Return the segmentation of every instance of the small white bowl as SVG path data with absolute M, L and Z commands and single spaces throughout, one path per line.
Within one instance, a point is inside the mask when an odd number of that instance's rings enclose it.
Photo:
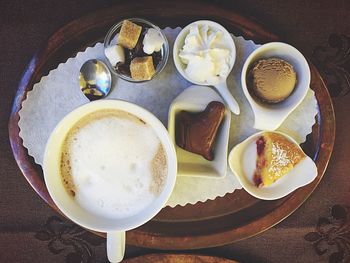
M 183 28 L 178 35 L 175 40 L 173 50 L 173 57 L 174 63 L 178 71 L 183 77 L 185 79 L 192 83 L 199 85 L 211 85 L 215 87 L 221 95 L 225 101 L 227 105 L 234 114 L 239 115 L 240 111 L 238 103 L 232 95 L 227 86 L 226 81 L 228 76 L 232 70 L 236 57 L 236 47 L 233 39 L 228 31 L 221 25 L 213 21 L 205 20 L 200 20 L 192 23 Z M 185 43 L 185 39 L 190 32 L 190 29 L 195 25 L 202 26 L 207 25 L 209 28 L 214 29 L 223 33 L 223 43 L 221 43 L 221 47 L 230 50 L 229 65 L 229 69 L 226 76 L 221 76 L 215 83 L 211 83 L 207 81 L 201 82 L 191 79 L 191 77 L 186 74 L 185 70 L 187 65 L 182 62 L 179 56 L 180 51 L 183 47 Z
M 296 165 L 294 167 L 290 172 L 279 179 L 271 185 L 258 188 L 254 183 L 253 178 L 256 165 L 256 140 L 266 131 L 262 131 L 251 136 L 233 148 L 230 153 L 228 159 L 229 165 L 233 173 L 235 174 L 242 186 L 248 193 L 257 198 L 265 200 L 275 200 L 284 197 L 298 188 L 311 183 L 317 176 L 317 168 L 313 160 L 307 156 Z M 274 132 L 281 134 L 294 143 L 301 149 L 294 139 L 284 133 L 278 132 Z
M 176 116 L 182 109 L 191 112 L 199 112 L 204 110 L 211 101 L 218 101 L 223 103 L 222 98 L 212 89 L 208 87 L 193 85 L 185 90 L 177 97 L 175 99 L 170 106 L 168 121 L 168 130 L 170 137 L 174 144 L 177 156 L 178 165 L 177 176 L 193 176 L 202 177 L 221 178 L 225 176 L 227 172 L 227 160 L 228 144 L 231 115 L 230 111 L 226 108 L 225 115 L 218 132 L 214 148 L 214 161 L 208 161 L 200 155 L 192 153 L 183 149 L 176 145 L 175 132 L 175 120 Z
M 309 66 L 304 56 L 294 47 L 285 43 L 277 42 L 272 42 L 263 45 L 252 52 L 244 63 L 241 76 L 241 82 L 244 93 L 254 113 L 255 119 L 254 128 L 260 130 L 269 130 L 271 131 L 277 129 L 292 111 L 299 105 L 306 95 L 310 84 L 311 75 Z M 252 97 L 248 89 L 246 79 L 248 71 L 253 64 L 255 62 L 261 59 L 272 58 L 274 57 L 282 59 L 290 63 L 296 72 L 297 76 L 297 84 L 292 94 L 284 101 L 276 104 L 269 104 L 263 103 Z
M 185 70 L 187 65 L 182 62 L 179 56 L 180 51 L 183 47 L 185 43 L 185 39 L 190 32 L 191 27 L 195 25 L 199 25 L 201 26 L 205 25 L 216 30 L 223 32 L 223 36 L 225 40 L 224 47 L 230 50 L 231 54 L 230 59 L 230 68 L 229 73 L 232 69 L 236 58 L 236 48 L 233 40 L 229 32 L 221 25 L 213 21 L 205 20 L 200 20 L 192 23 L 183 28 L 178 35 L 175 40 L 173 50 L 173 55 L 174 63 L 177 69 L 182 76 L 186 79 L 195 84 L 200 85 L 212 85 L 212 83 L 201 83 L 191 79 L 186 73 Z M 222 79 L 222 82 L 226 80 Z

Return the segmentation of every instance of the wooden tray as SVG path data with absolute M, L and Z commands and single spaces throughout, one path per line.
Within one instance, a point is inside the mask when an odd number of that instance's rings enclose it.
M 123 260 L 123 262 L 128 263 L 165 263 L 169 262 L 184 263 L 239 263 L 236 261 L 232 260 L 218 257 L 202 255 L 180 254 L 146 254 L 148 255 L 144 255 L 128 259 Z
M 274 201 L 260 201 L 247 194 L 244 190 L 236 190 L 233 194 L 229 194 L 204 203 L 200 202 L 195 205 L 186 205 L 185 207 L 165 208 L 151 221 L 127 234 L 127 244 L 162 249 L 191 249 L 217 246 L 244 239 L 257 234 L 273 226 L 285 218 L 298 208 L 308 197 L 319 183 L 325 171 L 332 152 L 335 136 L 335 118 L 332 103 L 326 87 L 319 73 L 314 65 L 310 63 L 312 77 L 311 88 L 315 91 L 319 106 L 317 121 L 303 148 L 316 162 L 318 169 L 318 177 L 310 184 L 297 190 L 285 198 Z M 96 12 L 76 20 L 63 27 L 50 37 L 42 50 L 35 54 L 26 69 L 19 85 L 9 123 L 9 135 L 14 156 L 24 176 L 40 197 L 56 210 L 58 210 L 49 195 L 44 183 L 41 167 L 35 163 L 23 146 L 19 133 L 18 120 L 22 102 L 26 97 L 27 92 L 33 88 L 33 84 L 37 82 L 52 69 L 88 46 L 102 40 L 111 25 L 125 18 L 132 17 L 142 17 L 153 21 L 161 27 L 182 27 L 193 21 L 200 19 L 211 19 L 224 25 L 230 32 L 261 43 L 278 40 L 279 38 L 259 24 L 231 11 L 206 3 L 195 1 L 182 3 L 178 1 L 171 3 L 158 1 L 154 3 L 148 2 L 147 7 L 137 3 L 129 4 L 122 4 Z

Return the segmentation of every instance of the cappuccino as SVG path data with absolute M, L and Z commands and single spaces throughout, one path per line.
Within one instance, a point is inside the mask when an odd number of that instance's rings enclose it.
M 167 178 L 168 167 L 166 154 L 161 142 L 153 128 L 141 119 L 134 115 L 124 111 L 111 109 L 112 110 L 101 110 L 87 115 L 74 125 L 67 135 L 62 146 L 60 171 L 63 183 L 67 191 L 81 207 L 91 213 L 108 218 L 123 218 L 130 217 L 139 213 L 150 205 L 162 191 Z

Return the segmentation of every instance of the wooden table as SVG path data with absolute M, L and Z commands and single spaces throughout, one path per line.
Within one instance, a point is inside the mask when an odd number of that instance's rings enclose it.
M 191 251 L 186 252 L 215 255 L 245 261 L 260 261 L 278 262 L 289 259 L 295 261 L 312 262 L 340 258 L 346 259 L 349 255 L 345 247 L 349 233 L 335 230 L 342 224 L 350 226 L 348 219 L 350 180 L 346 176 L 349 165 L 345 160 L 349 153 L 349 142 L 346 138 L 349 123 L 346 119 L 349 98 L 345 95 L 350 88 L 345 78 L 349 72 L 349 57 L 345 56 L 350 44 L 346 10 L 350 7 L 342 3 L 336 3 L 328 8 L 326 1 L 315 6 L 308 6 L 300 2 L 267 4 L 263 5 L 257 1 L 241 1 L 234 6 L 228 2 L 217 4 L 228 12 L 231 10 L 254 18 L 268 27 L 277 35 L 281 36 L 283 40 L 296 46 L 314 62 L 322 73 L 332 95 L 337 117 L 337 137 L 334 154 L 327 172 L 321 183 L 305 204 L 288 218 L 273 228 L 255 237 L 229 245 L 216 248 Z M 40 262 L 76 262 L 80 257 L 87 262 L 106 262 L 104 239 L 95 236 L 73 225 L 67 220 L 62 218 L 45 204 L 31 189 L 20 173 L 13 159 L 9 145 L 6 125 L 12 102 L 21 73 L 29 60 L 35 52 L 55 30 L 77 17 L 101 7 L 97 2 L 91 1 L 82 6 L 75 3 L 45 5 L 43 1 L 29 3 L 25 2 L 23 9 L 18 9 L 20 2 L 8 2 L 3 9 L 1 38 L 5 45 L 5 58 L 1 62 L 2 103 L 6 108 L 1 112 L 2 120 L 0 133 L 2 137 L 1 166 L 1 218 L 0 244 L 3 249 L 0 258 L 0 262 L 26 262 L 30 259 Z M 158 250 L 142 249 L 129 246 L 126 254 L 130 257 Z M 336 241 L 334 245 L 326 243 L 327 238 Z M 331 227 L 335 227 L 333 232 L 323 233 Z

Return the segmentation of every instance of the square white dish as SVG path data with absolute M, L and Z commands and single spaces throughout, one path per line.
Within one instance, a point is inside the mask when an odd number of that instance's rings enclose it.
M 229 134 L 231 119 L 231 112 L 226 108 L 224 117 L 218 131 L 214 147 L 214 161 L 208 161 L 200 155 L 192 153 L 183 149 L 176 145 L 175 132 L 175 124 L 176 116 L 180 111 L 185 110 L 191 112 L 202 112 L 211 101 L 218 101 L 224 103 L 222 98 L 211 88 L 203 86 L 194 85 L 184 90 L 178 97 L 177 96 L 170 105 L 168 119 L 168 131 L 175 147 L 178 163 L 178 176 L 192 176 L 201 177 L 222 178 L 226 176 L 227 170 L 227 158 Z

